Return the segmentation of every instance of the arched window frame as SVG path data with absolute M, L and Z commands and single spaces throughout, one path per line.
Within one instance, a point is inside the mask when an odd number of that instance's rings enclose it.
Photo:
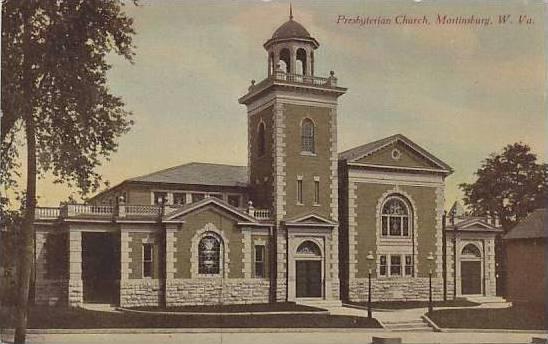
M 482 256 L 480 248 L 476 245 L 472 243 L 465 244 L 461 251 L 461 257 L 465 258 L 480 259 L 482 258 Z
M 412 234 L 414 221 L 413 216 L 413 210 L 408 200 L 399 195 L 391 195 L 385 199 L 382 205 L 380 217 L 381 217 L 381 237 L 386 238 L 409 238 Z M 392 202 L 395 201 L 401 203 L 405 209 L 405 214 L 391 214 L 385 211 L 386 207 Z M 397 231 L 392 231 L 392 224 L 399 223 L 399 234 L 394 233 Z
M 259 157 L 264 156 L 266 152 L 266 128 L 265 124 L 262 120 L 258 125 L 257 132 L 257 153 Z
M 221 274 L 222 264 L 222 240 L 218 236 L 213 233 L 207 233 L 203 235 L 198 243 L 198 273 L 201 275 L 217 275 Z M 205 249 L 209 241 L 213 246 L 210 251 Z M 213 260 L 209 268 L 206 263 L 208 261 L 207 258 Z
M 301 153 L 310 154 L 315 154 L 315 130 L 316 132 L 315 123 L 309 118 L 304 118 L 301 123 Z
M 311 240 L 303 240 L 297 247 L 296 251 L 296 255 L 321 258 L 322 256 L 322 251 L 319 245 L 315 242 Z
M 194 278 L 206 277 L 215 278 L 224 278 L 228 277 L 230 264 L 228 241 L 223 231 L 218 229 L 213 223 L 207 223 L 204 227 L 198 230 L 191 239 L 191 277 Z M 208 236 L 214 236 L 220 241 L 219 266 L 219 273 L 211 274 L 205 273 L 200 273 L 199 262 L 199 245 L 202 239 Z

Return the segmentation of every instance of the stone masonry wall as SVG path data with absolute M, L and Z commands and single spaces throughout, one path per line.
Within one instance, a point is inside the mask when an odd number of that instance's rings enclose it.
M 229 279 L 205 278 L 199 278 L 197 279 L 176 279 L 168 282 L 167 289 L 168 296 L 167 301 L 167 306 L 198 305 L 236 304 L 267 303 L 269 300 L 269 283 L 268 279 Z
M 150 306 L 157 306 L 160 304 L 161 300 L 162 291 L 160 287 L 160 280 L 156 279 L 133 279 L 131 280 L 124 280 L 120 282 L 120 306 L 123 307 Z
M 423 300 L 428 300 L 429 296 L 429 282 L 428 278 L 418 278 L 380 279 L 372 278 L 371 282 L 372 288 L 372 301 L 400 301 Z M 368 288 L 368 278 L 360 278 L 350 281 L 349 286 L 349 297 L 350 301 L 358 302 L 367 300 Z M 443 300 L 443 280 L 440 278 L 432 278 L 432 284 L 433 300 Z M 448 298 L 451 299 L 452 295 L 448 294 Z

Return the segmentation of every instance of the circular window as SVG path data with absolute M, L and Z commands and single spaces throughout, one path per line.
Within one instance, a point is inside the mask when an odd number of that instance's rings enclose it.
M 397 149 L 393 149 L 391 154 L 393 159 L 395 160 L 399 160 L 401 157 L 401 152 Z

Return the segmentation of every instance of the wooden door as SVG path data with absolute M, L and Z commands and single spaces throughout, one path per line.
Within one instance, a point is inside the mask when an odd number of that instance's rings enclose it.
M 309 297 L 321 297 L 322 295 L 321 264 L 321 261 L 317 260 L 303 260 L 296 262 L 296 296 L 304 298 Z
M 481 294 L 481 261 L 461 261 L 461 278 L 462 294 Z

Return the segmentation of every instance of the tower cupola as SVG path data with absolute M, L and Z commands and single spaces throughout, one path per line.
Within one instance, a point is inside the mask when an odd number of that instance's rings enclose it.
M 274 32 L 272 36 L 264 45 L 268 53 L 268 76 L 272 75 L 279 68 L 286 73 L 310 76 L 314 76 L 314 50 L 319 47 L 319 43 L 310 34 L 306 28 L 293 19 L 292 9 L 290 5 L 290 11 L 289 20 L 284 23 Z

